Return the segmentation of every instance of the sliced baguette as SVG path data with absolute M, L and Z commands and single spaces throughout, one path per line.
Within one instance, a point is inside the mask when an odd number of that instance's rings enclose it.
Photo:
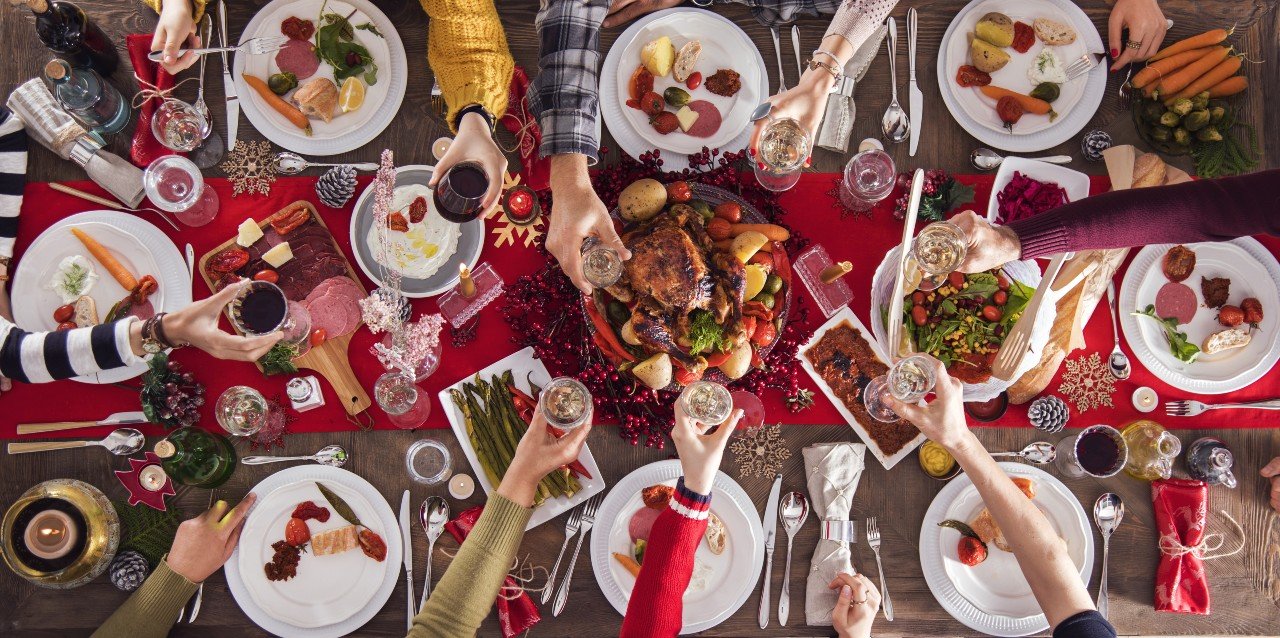
M 676 81 L 683 83 L 693 73 L 702 49 L 700 42 L 696 40 L 692 40 L 683 45 L 676 56 L 673 68 L 673 76 Z
M 1072 44 L 1077 38 L 1076 31 L 1070 26 L 1057 21 L 1045 18 L 1036 18 L 1033 23 L 1034 30 L 1038 38 L 1047 45 L 1058 46 Z
M 1250 343 L 1251 337 L 1249 333 L 1238 328 L 1231 328 L 1213 334 L 1206 338 L 1203 344 L 1203 352 L 1206 354 L 1215 354 L 1226 350 L 1243 347 Z
M 74 313 L 73 320 L 80 328 L 95 326 L 100 323 L 95 301 L 91 297 L 85 296 L 80 296 L 74 303 Z

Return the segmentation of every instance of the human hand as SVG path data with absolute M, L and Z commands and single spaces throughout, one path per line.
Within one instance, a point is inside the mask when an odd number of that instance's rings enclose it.
M 934 359 L 932 363 L 936 381 L 934 392 L 936 396 L 934 400 L 923 407 L 913 404 L 907 404 L 886 393 L 886 403 L 896 414 L 912 423 L 930 439 L 950 450 L 961 444 L 971 435 L 966 422 L 962 399 L 963 390 L 960 381 L 949 375 L 941 362 Z
M 1280 455 L 1270 461 L 1260 472 L 1261 476 L 1270 480 L 1270 498 L 1269 502 L 1271 507 L 1278 512 L 1280 512 Z
M 1156 0 L 1116 0 L 1109 17 L 1109 47 L 1113 63 L 1110 70 L 1115 71 L 1133 62 L 1146 60 L 1158 51 L 1167 31 L 1167 21 Z M 1128 42 L 1122 42 L 1121 37 L 1123 28 L 1129 29 Z
M 589 237 L 595 237 L 616 250 L 624 261 L 631 258 L 631 252 L 618 236 L 607 210 L 594 191 L 586 171 L 585 160 L 582 156 L 557 155 L 552 158 L 552 182 L 553 202 L 546 240 L 546 248 L 558 261 L 563 271 L 583 293 L 590 294 L 593 289 L 583 273 L 581 254 L 583 242 Z
M 840 573 L 829 585 L 829 589 L 839 589 L 840 593 L 832 613 L 833 626 L 837 631 L 839 638 L 870 638 L 871 628 L 881 603 L 881 594 L 868 578 L 861 574 L 851 574 Z
M 982 272 L 1020 258 L 1021 252 L 1020 240 L 1014 231 L 1006 226 L 995 226 L 974 212 L 966 210 L 948 220 L 964 232 L 966 239 L 966 255 L 957 270 L 968 273 Z
M 771 120 L 789 118 L 796 120 L 812 139 L 816 139 L 818 128 L 825 112 L 828 93 L 835 80 L 829 72 L 822 68 L 806 70 L 797 85 L 765 100 L 773 106 L 768 117 L 755 122 L 748 148 L 750 155 L 754 158 L 758 155 L 760 137 L 765 127 Z
M 699 494 L 710 494 L 728 439 L 744 415 L 743 410 L 736 408 L 714 434 L 704 434 L 708 427 L 687 415 L 678 400 L 675 406 L 675 424 L 671 434 L 683 470 L 685 486 L 690 490 Z
M 196 34 L 196 26 L 193 18 L 190 0 L 163 0 L 154 36 L 150 46 L 152 51 L 164 50 L 161 66 L 172 75 L 193 65 L 199 57 L 189 51 L 179 56 L 177 54 L 184 44 L 189 48 L 197 48 L 201 46 L 200 38 Z
M 451 168 L 460 163 L 471 162 L 479 165 L 488 179 L 489 187 L 480 206 L 486 213 L 497 203 L 503 187 L 507 166 L 507 158 L 495 142 L 483 117 L 477 113 L 467 113 L 458 124 L 457 135 L 442 158 L 435 167 L 429 185 L 434 189 L 439 181 Z
M 245 517 L 256 500 L 256 494 L 250 493 L 233 509 L 228 512 L 229 504 L 221 500 L 215 502 L 211 508 L 199 516 L 185 521 L 179 526 L 173 545 L 165 559 L 171 570 L 194 584 L 202 582 L 224 565 L 237 546 Z
M 531 507 L 538 483 L 549 473 L 577 459 L 592 426 L 591 420 L 561 436 L 557 436 L 546 420 L 539 401 L 532 421 L 517 446 L 513 459 L 501 481 L 497 491 L 509 500 L 523 507 Z
M 648 13 L 680 5 L 684 0 L 614 0 L 610 7 L 606 18 L 603 23 L 603 28 L 611 28 L 623 24 Z
M 267 353 L 284 336 L 280 331 L 267 335 L 244 337 L 222 331 L 218 324 L 221 312 L 250 281 L 244 280 L 227 286 L 211 297 L 198 301 L 183 309 L 166 315 L 163 326 L 166 335 L 177 343 L 187 343 L 220 359 L 247 361 L 255 361 Z

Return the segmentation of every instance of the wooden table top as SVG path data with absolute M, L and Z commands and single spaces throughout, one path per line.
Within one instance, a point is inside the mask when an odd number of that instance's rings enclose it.
M 1067 482 L 1083 504 L 1091 504 L 1102 491 L 1117 491 L 1126 501 L 1127 517 L 1115 537 L 1117 551 L 1111 566 L 1112 618 L 1121 634 L 1210 634 L 1275 635 L 1280 624 L 1280 518 L 1265 505 L 1265 484 L 1255 470 L 1280 452 L 1280 435 L 1268 430 L 1175 431 L 1185 443 L 1205 434 L 1224 438 L 1236 452 L 1240 488 L 1211 490 L 1211 510 L 1227 510 L 1246 529 L 1246 551 L 1208 564 L 1215 613 L 1208 617 L 1158 614 L 1151 610 L 1157 553 L 1148 485 L 1125 477 Z M 872 459 L 855 499 L 854 517 L 878 516 L 884 540 L 882 551 L 898 621 L 877 620 L 875 635 L 972 635 L 936 604 L 919 569 L 919 527 L 927 506 L 942 484 L 925 477 L 909 460 L 890 476 Z M 0 569 L 0 625 L 7 636 L 70 636 L 90 634 L 126 597 L 102 578 L 80 589 L 64 592 L 37 589 Z M 888 147 L 900 164 L 967 172 L 967 153 L 978 144 L 947 115 L 936 88 L 935 60 L 939 41 L 951 17 L 966 3 L 957 0 L 925 2 L 907 0 L 893 12 L 901 20 L 909 5 L 920 8 L 918 72 L 929 118 L 917 158 L 907 158 L 906 144 Z M 411 66 L 408 92 L 397 121 L 371 143 L 336 160 L 373 160 L 384 146 L 413 162 L 429 158 L 429 144 L 447 130 L 426 105 L 431 79 L 426 58 L 426 15 L 415 2 L 375 1 L 400 28 Z M 404 488 L 412 487 L 415 502 L 445 489 L 410 485 L 400 462 L 409 443 L 425 436 L 445 441 L 453 450 L 455 471 L 470 472 L 451 433 L 439 430 L 424 433 L 392 432 L 290 435 L 284 453 L 305 454 L 332 442 L 342 444 L 354 454 L 348 468 L 372 481 L 394 505 Z M 1280 26 L 1276 0 L 1252 2 L 1168 0 L 1163 11 L 1177 22 L 1170 38 L 1180 38 L 1212 27 L 1237 24 L 1234 42 L 1254 60 L 1275 60 L 1280 44 L 1275 36 Z M 112 498 L 125 495 L 110 473 L 126 464 L 97 449 L 0 458 L 0 504 L 9 503 L 32 484 L 54 477 L 78 478 L 105 488 Z M 598 589 L 586 559 L 576 569 L 567 615 L 543 620 L 533 635 L 614 636 L 621 620 Z M 49 56 L 33 36 L 31 18 L 18 12 L 0 10 L 0 34 L 10 46 L 11 61 L 0 65 L 0 88 L 5 92 L 38 73 Z M 220 572 L 210 579 L 198 624 L 177 626 L 171 635 L 259 636 L 263 633 L 238 610 Z M 611 485 L 631 470 L 670 454 L 626 445 L 610 427 L 601 427 L 589 441 Z M 533 74 L 537 69 L 536 2 L 498 0 L 515 60 Z M 138 2 L 78 1 L 121 46 L 124 34 L 151 32 L 156 18 Z M 888 101 L 888 69 L 880 57 L 856 92 L 859 114 L 854 130 L 855 140 L 876 134 L 879 117 Z M 847 426 L 795 427 L 782 430 L 793 455 L 785 464 L 785 489 L 803 489 L 801 448 L 815 442 L 857 440 Z M 1280 153 L 1280 115 L 1265 109 L 1261 89 L 1248 92 L 1245 118 L 1254 125 L 1269 168 Z M 703 635 L 830 635 L 829 629 L 796 626 L 759 631 L 755 623 L 758 592 L 728 621 Z M 79 168 L 36 146 L 30 154 L 29 179 L 47 181 L 85 179 Z M 563 537 L 563 517 L 528 533 L 522 547 L 537 564 L 550 565 Z M 1109 96 L 1087 128 L 1107 129 L 1119 143 L 1136 141 L 1128 114 Z M 359 635 L 403 635 L 404 585 L 399 583 L 389 603 Z M 740 6 L 716 8 L 744 29 L 762 49 L 773 87 L 778 84 L 769 34 Z M 796 538 L 793 590 L 797 619 L 803 604 L 803 571 L 818 540 L 817 526 L 809 523 Z M 980 429 L 979 436 L 991 449 L 1018 449 L 1038 437 L 1032 429 Z M 236 499 L 275 468 L 241 467 L 218 496 Z M 1275 64 L 1249 64 L 1245 68 L 1254 87 L 1280 87 L 1280 72 Z M 219 66 L 209 70 L 206 96 L 218 127 L 224 127 Z M 235 33 L 264 2 L 229 2 L 230 26 Z M 826 18 L 800 19 L 803 47 L 813 47 L 825 29 Z M 769 486 L 767 479 L 738 479 L 762 511 Z M 1110 3 L 1089 0 L 1081 3 L 1104 34 Z M 815 170 L 837 171 L 846 157 L 820 150 L 814 160 Z M 179 504 L 190 514 L 204 507 L 208 497 L 203 490 L 190 490 Z M 874 559 L 864 542 L 853 551 L 857 566 L 874 576 Z M 426 540 L 419 530 L 414 533 L 419 591 Z M 1078 138 L 1045 152 L 1079 156 Z M 123 70 L 113 80 L 129 95 L 136 89 Z M 1071 166 L 1089 173 L 1103 173 L 1103 166 L 1078 160 Z M 241 139 L 263 139 L 243 119 Z M 775 562 L 773 593 L 781 586 L 781 556 Z M 794 60 L 784 52 L 789 84 L 794 82 Z M 621 29 L 602 33 L 602 44 L 609 47 Z M 446 569 L 449 559 L 437 551 L 436 574 Z M 127 155 L 127 139 L 117 139 L 110 148 Z M 480 634 L 498 635 L 492 617 Z M 905 53 L 901 54 L 900 90 L 905 87 Z M 721 469 L 738 478 L 731 457 Z M 1107 95 L 1113 96 L 1120 78 L 1110 78 Z M 1091 591 L 1096 591 L 1099 569 L 1095 564 Z M 452 502 L 458 510 L 480 502 Z

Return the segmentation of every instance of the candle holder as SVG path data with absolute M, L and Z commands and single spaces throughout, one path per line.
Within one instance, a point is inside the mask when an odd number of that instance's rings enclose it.
M 143 459 L 128 458 L 131 470 L 126 471 L 122 470 L 114 471 L 115 475 L 129 493 L 128 505 L 144 504 L 159 511 L 167 511 L 165 497 L 175 495 L 176 491 L 173 482 L 163 470 L 161 458 L 153 452 L 146 452 Z
M 833 262 L 824 247 L 819 244 L 815 244 L 803 253 L 794 261 L 793 269 L 809 291 L 812 297 L 825 317 L 830 317 L 852 300 L 853 296 L 849 287 L 840 277 L 831 283 L 823 283 L 822 272 L 832 266 Z
M 121 535 L 120 522 L 114 507 L 101 491 L 89 484 L 74 479 L 56 479 L 40 483 L 27 490 L 7 509 L 0 525 L 0 553 L 6 566 L 18 576 L 38 586 L 53 589 L 70 589 L 88 583 L 106 571 L 117 550 Z M 71 520 L 76 532 L 69 551 L 55 559 L 40 558 L 28 548 L 25 538 L 28 526 L 37 516 L 51 510 L 61 512 Z
M 477 315 L 481 310 L 492 302 L 503 292 L 504 282 L 500 275 L 486 263 L 481 263 L 472 270 L 461 272 L 459 284 L 441 296 L 438 302 L 441 313 L 454 328 L 460 328 Z M 473 285 L 473 290 L 466 289 Z M 467 284 L 468 278 L 472 284 Z

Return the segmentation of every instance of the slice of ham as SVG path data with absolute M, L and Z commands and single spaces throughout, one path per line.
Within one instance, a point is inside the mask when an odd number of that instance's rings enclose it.
M 319 67 L 319 60 L 316 54 L 314 45 L 308 40 L 298 40 L 290 39 L 277 53 L 275 57 L 276 64 L 282 72 L 289 72 L 294 74 L 299 81 L 309 78 L 316 73 Z
M 1158 292 L 1155 301 L 1155 310 L 1157 315 L 1162 318 L 1175 318 L 1179 324 L 1185 324 L 1190 322 L 1194 316 L 1198 304 L 1196 294 L 1191 288 L 1181 283 L 1170 282 L 1163 285 Z
M 690 109 L 698 114 L 698 117 L 686 133 L 693 137 L 705 138 L 713 136 L 721 126 L 722 117 L 716 106 L 709 101 L 701 100 L 695 100 L 686 104 Z
M 136 303 L 131 306 L 127 316 L 135 317 L 141 321 L 145 321 L 151 318 L 155 315 L 155 310 L 153 305 L 149 300 L 141 303 Z
M 629 523 L 629 534 L 633 542 L 636 540 L 647 540 L 652 530 L 654 523 L 665 508 L 657 509 L 647 507 L 643 507 L 632 515 L 632 517 Z

